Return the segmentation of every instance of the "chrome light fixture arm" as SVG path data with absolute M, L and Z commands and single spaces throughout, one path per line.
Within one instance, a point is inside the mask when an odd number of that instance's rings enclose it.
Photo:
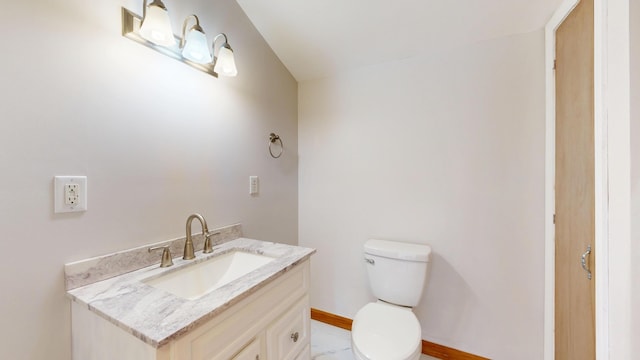
M 213 57 L 213 71 L 218 74 L 225 76 L 236 76 L 238 72 L 237 71 L 233 54 L 233 50 L 230 46 L 226 34 L 220 33 L 215 37 L 212 45 Z M 220 37 L 224 37 L 224 43 L 218 48 L 216 53 L 216 42 Z
M 196 24 L 192 26 L 189 30 L 195 29 L 196 30 L 200 32 L 205 33 L 200 25 L 199 19 L 196 14 L 191 14 L 184 19 L 182 30 L 182 35 L 180 41 L 180 48 L 184 48 L 185 42 L 186 40 L 187 26 L 190 18 L 194 18 L 196 22 Z
M 224 37 L 224 42 L 221 46 L 221 47 L 225 47 L 231 50 L 232 50 L 228 43 L 228 39 L 225 33 L 221 33 L 217 35 L 214 38 L 212 45 L 212 54 L 214 59 L 213 62 L 215 64 L 217 58 L 216 53 L 216 44 L 217 40 L 221 37 Z

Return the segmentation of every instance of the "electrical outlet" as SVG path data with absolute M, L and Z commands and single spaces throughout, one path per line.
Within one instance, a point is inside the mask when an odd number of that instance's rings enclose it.
M 65 201 L 65 205 L 77 205 L 79 198 L 78 191 L 79 193 L 79 184 L 75 183 L 64 184 L 64 190 L 65 192 L 64 197 Z
M 85 211 L 87 210 L 87 176 L 54 176 L 54 213 L 78 212 Z

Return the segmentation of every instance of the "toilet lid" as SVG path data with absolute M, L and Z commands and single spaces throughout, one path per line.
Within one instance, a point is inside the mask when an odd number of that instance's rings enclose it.
M 369 359 L 382 359 L 386 360 L 407 359 L 414 353 L 421 343 L 421 329 L 418 321 L 411 309 L 378 302 L 368 304 L 359 311 L 354 318 L 352 329 L 352 341 L 358 351 Z

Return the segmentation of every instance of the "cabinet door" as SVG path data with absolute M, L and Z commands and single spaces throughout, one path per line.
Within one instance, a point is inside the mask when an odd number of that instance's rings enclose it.
M 309 343 L 310 319 L 308 299 L 306 294 L 288 311 L 272 324 L 267 330 L 267 335 L 268 353 L 269 359 L 286 360 L 294 360 Z
M 308 344 L 298 355 L 295 359 L 296 360 L 311 360 L 310 346 Z
M 242 349 L 239 353 L 232 357 L 232 360 L 265 360 L 265 359 L 262 353 L 262 342 L 260 336 L 252 341 Z

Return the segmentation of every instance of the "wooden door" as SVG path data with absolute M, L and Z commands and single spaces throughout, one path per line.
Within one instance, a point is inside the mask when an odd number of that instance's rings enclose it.
M 556 175 L 555 190 L 556 194 L 555 283 L 555 360 L 595 360 L 595 278 L 588 279 L 588 273 L 581 265 L 581 256 L 585 254 L 586 265 L 594 275 L 595 268 L 594 245 L 595 233 L 594 210 L 595 203 L 594 164 L 594 15 L 593 0 L 582 0 L 565 21 L 561 24 L 556 33 Z M 585 253 L 590 245 L 591 254 Z

